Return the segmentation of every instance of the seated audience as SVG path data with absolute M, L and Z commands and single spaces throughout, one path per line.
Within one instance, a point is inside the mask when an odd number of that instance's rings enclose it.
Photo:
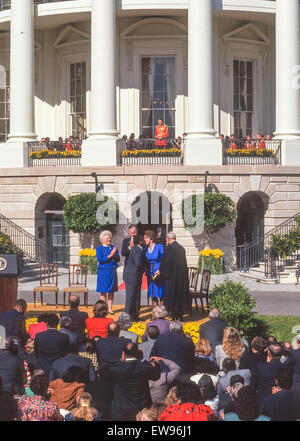
M 300 389 L 293 389 L 293 370 L 285 366 L 280 366 L 275 377 L 275 386 L 272 391 L 272 395 L 269 395 L 265 401 L 262 408 L 262 413 L 269 416 L 272 421 L 295 421 L 300 419 Z
M 23 360 L 22 362 L 18 356 L 18 346 L 15 338 L 11 337 L 6 340 L 6 346 L 4 350 L 0 351 L 0 376 L 2 387 L 2 391 L 7 392 L 13 394 L 24 394 L 24 384 L 26 383 L 26 379 Z
M 69 299 L 69 303 L 70 309 L 66 311 L 60 313 L 60 317 L 69 317 L 71 320 L 71 324 L 69 328 L 69 330 L 76 334 L 79 337 L 85 334 L 86 325 L 86 321 L 88 318 L 88 313 L 79 311 L 80 299 L 80 297 L 76 295 L 71 295 Z
M 34 340 L 37 333 L 43 332 L 47 330 L 48 328 L 47 320 L 48 316 L 48 314 L 40 314 L 38 318 L 38 323 L 34 323 L 30 324 L 27 331 L 30 336 L 30 338 Z
M 138 413 L 144 408 L 149 407 L 152 403 L 149 386 L 149 380 L 156 381 L 160 378 L 161 371 L 159 365 L 156 361 L 148 362 L 142 362 L 140 361 L 143 356 L 137 345 L 129 342 L 125 347 L 120 361 L 110 368 L 110 373 L 114 382 L 113 397 L 111 407 L 111 419 L 114 421 L 135 421 Z
M 17 421 L 18 407 L 17 401 L 12 394 L 0 390 L 0 422 L 6 422 Z
M 76 407 L 69 413 L 65 417 L 65 421 L 102 421 L 101 413 L 95 408 L 93 402 L 92 398 L 90 394 L 85 392 L 78 398 Z
M 239 369 L 249 369 L 251 373 L 255 370 L 257 363 L 261 363 L 266 362 L 267 358 L 267 342 L 264 338 L 260 337 L 254 337 L 251 342 L 250 349 L 249 351 L 245 351 L 242 356 L 240 362 Z
M 121 330 L 119 336 L 122 337 L 126 338 L 134 343 L 138 343 L 138 336 L 136 333 L 128 331 L 128 329 L 132 327 L 133 323 L 129 314 L 125 313 L 122 313 L 119 317 L 117 321 L 119 325 Z
M 166 396 L 168 389 L 174 380 L 179 376 L 181 372 L 181 368 L 175 363 L 170 360 L 165 359 L 157 357 L 152 357 L 150 361 L 155 361 L 159 364 L 161 371 L 160 378 L 155 381 L 150 380 L 149 382 L 150 392 L 153 403 L 159 403 L 163 402 Z
M 223 362 L 222 369 L 223 369 L 224 375 L 219 378 L 217 386 L 217 391 L 218 395 L 220 395 L 226 392 L 228 387 L 230 386 L 230 380 L 232 376 L 238 375 L 244 378 L 244 385 L 247 386 L 251 384 L 251 374 L 250 370 L 246 369 L 236 369 L 236 364 L 234 360 L 229 358 L 225 358 Z
M 46 398 L 48 392 L 49 382 L 46 374 L 41 370 L 37 370 L 31 380 L 31 389 L 34 394 L 31 398 L 24 394 L 18 401 L 18 419 L 22 421 L 63 421 L 63 418 L 60 414 L 56 404 L 50 403 Z
M 148 340 L 143 342 L 139 344 L 139 348 L 143 353 L 144 359 L 148 361 L 150 360 L 150 355 L 154 344 L 159 334 L 160 336 L 158 327 L 154 325 L 153 325 L 149 327 L 147 332 L 148 336 Z
M 198 386 L 191 382 L 184 382 L 175 387 L 172 392 L 174 404 L 168 406 L 162 413 L 158 421 L 183 421 L 181 422 L 190 421 L 216 421 L 216 417 L 212 409 L 208 406 L 204 404 L 201 404 L 202 397 Z
M 154 325 L 158 327 L 160 334 L 161 335 L 165 335 L 169 334 L 170 324 L 170 322 L 166 320 L 168 313 L 164 305 L 161 305 L 154 308 L 152 314 L 152 322 L 148 323 L 147 324 L 145 333 L 142 338 L 142 342 L 147 341 L 148 337 L 148 330 L 150 326 Z
M 210 360 L 205 358 L 196 358 L 194 368 L 194 374 L 195 375 L 191 376 L 190 380 L 197 384 L 202 376 L 205 374 L 209 376 L 211 378 L 214 385 L 216 387 L 219 377 L 217 376 L 218 372 L 218 368 L 216 364 Z
M 105 301 L 99 300 L 94 306 L 93 310 L 94 316 L 93 318 L 88 318 L 86 321 L 86 326 L 88 335 L 90 339 L 94 338 L 96 336 L 103 338 L 107 338 L 107 328 L 109 324 L 113 322 L 113 319 L 105 317 L 108 315 L 108 306 Z
M 0 324 L 5 328 L 5 332 L 6 338 L 13 337 L 18 337 L 22 340 L 27 339 L 27 335 L 25 321 L 25 317 L 24 315 L 27 309 L 27 302 L 22 299 L 17 300 L 13 309 L 0 313 Z
M 210 311 L 209 316 L 210 321 L 200 325 L 199 330 L 200 339 L 206 338 L 210 344 L 213 355 L 215 352 L 216 346 L 222 344 L 224 331 L 227 326 L 225 322 L 220 319 L 220 313 L 218 309 L 214 308 L 214 309 Z
M 151 357 L 160 357 L 174 362 L 181 368 L 183 373 L 192 371 L 194 366 L 195 356 L 195 347 L 192 339 L 186 336 L 183 331 L 182 323 L 175 320 L 170 323 L 170 333 L 165 335 L 159 335 L 154 344 L 151 353 Z
M 50 382 L 49 387 L 50 398 L 50 402 L 56 403 L 60 410 L 72 410 L 76 405 L 77 400 L 82 394 L 85 390 L 85 386 L 88 382 L 88 377 L 86 371 L 81 368 L 82 367 L 74 366 L 68 369 L 64 372 L 62 377 Z
M 225 421 L 270 421 L 270 418 L 266 416 L 260 414 L 259 408 L 259 404 L 256 391 L 252 386 L 244 386 L 238 391 L 236 400 L 234 402 L 234 412 L 227 413 L 223 416 Z
M 227 327 L 224 331 L 223 344 L 218 346 L 217 344 L 215 354 L 217 363 L 221 371 L 224 359 L 228 357 L 234 359 L 238 370 L 240 361 L 242 355 L 245 351 L 244 345 L 239 333 L 236 329 L 231 327 Z
M 200 391 L 201 397 L 201 402 L 206 405 L 210 407 L 215 413 L 216 417 L 217 415 L 218 408 L 219 402 L 219 397 L 218 397 L 216 389 L 210 376 L 204 374 L 200 379 L 198 382 L 198 386 Z
M 34 347 L 34 354 L 36 358 L 36 369 L 42 369 L 48 376 L 50 371 L 53 362 L 58 359 L 64 357 L 67 353 L 69 349 L 69 339 L 67 335 L 60 333 L 57 329 L 59 323 L 59 319 L 55 314 L 51 314 L 48 318 L 48 330 L 41 333 L 36 334 L 35 342 Z
M 227 389 L 226 392 L 219 395 L 219 409 L 223 409 L 224 414 L 225 413 L 232 412 L 234 411 L 234 401 L 236 400 L 239 389 L 243 387 L 245 381 L 243 377 L 239 375 L 235 375 L 230 378 L 230 385 Z
M 90 359 L 94 368 L 96 373 L 100 372 L 99 371 L 99 366 L 97 358 L 96 347 L 96 342 L 97 341 L 86 338 L 83 342 L 83 352 L 78 352 L 78 355 L 85 358 Z
M 300 345 L 298 349 L 293 349 L 290 353 L 288 365 L 290 365 L 294 370 L 294 380 L 293 387 L 296 389 L 300 389 Z M 298 346 L 297 343 L 297 339 L 293 344 L 293 348 L 295 348 Z
M 158 421 L 160 416 L 165 409 L 166 407 L 167 406 L 163 403 L 154 403 L 150 408 L 146 408 L 137 414 L 136 421 Z

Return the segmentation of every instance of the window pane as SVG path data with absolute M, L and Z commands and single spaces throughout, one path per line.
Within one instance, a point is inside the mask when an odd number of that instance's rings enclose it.
M 78 136 L 83 140 L 86 136 L 86 94 L 87 90 L 86 83 L 86 63 L 76 63 L 71 65 L 70 92 L 70 108 L 72 128 L 72 136 Z

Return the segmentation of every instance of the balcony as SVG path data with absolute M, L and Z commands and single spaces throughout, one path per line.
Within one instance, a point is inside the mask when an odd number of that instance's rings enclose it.
M 47 142 L 36 142 L 28 143 L 28 167 L 67 166 L 81 166 L 81 143 L 75 144 L 66 143 L 64 142 L 51 141 Z
M 281 140 L 273 140 L 271 141 L 264 141 L 264 146 L 260 148 L 256 146 L 255 141 L 251 142 L 249 146 L 245 148 L 244 142 L 238 141 L 232 146 L 223 141 L 223 165 L 246 166 L 254 166 L 281 165 Z

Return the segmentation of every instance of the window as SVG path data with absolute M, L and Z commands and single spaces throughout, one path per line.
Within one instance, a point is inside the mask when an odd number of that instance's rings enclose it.
M 78 136 L 81 140 L 86 138 L 87 134 L 86 123 L 86 96 L 87 86 L 86 63 L 84 62 L 80 63 L 70 64 L 70 108 L 71 126 L 72 134 L 75 138 Z
M 233 69 L 234 73 L 233 77 L 234 83 L 234 133 L 239 139 L 249 135 L 252 136 L 253 124 L 253 98 L 254 94 L 253 85 L 253 62 L 234 60 L 234 64 Z
M 6 142 L 10 129 L 10 72 L 6 70 L 6 76 L 5 74 L 6 79 L 4 83 L 0 89 L 0 142 Z M 5 85 L 6 82 L 6 87 Z
M 144 138 L 155 138 L 155 129 L 158 123 L 158 119 L 162 118 L 169 127 L 169 134 L 171 138 L 175 138 L 175 77 L 175 57 L 142 57 L 142 76 L 141 99 L 141 133 Z

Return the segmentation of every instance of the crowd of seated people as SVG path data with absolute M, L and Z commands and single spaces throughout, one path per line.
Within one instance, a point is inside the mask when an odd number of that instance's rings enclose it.
M 18 300 L 14 308 L 0 315 L 0 323 L 5 333 L 5 344 L 0 353 L 0 421 L 237 421 L 295 421 L 300 419 L 300 334 L 291 342 L 277 342 L 274 336 L 266 338 L 257 335 L 249 342 L 240 336 L 239 331 L 225 324 L 216 308 L 210 311 L 208 321 L 199 327 L 199 341 L 195 346 L 190 336 L 184 334 L 182 323 L 176 320 L 169 322 L 163 305 L 157 307 L 142 342 L 138 344 L 138 336 L 129 330 L 131 325 L 130 317 L 124 313 L 115 321 L 106 318 L 108 307 L 104 301 L 98 301 L 94 307 L 94 317 L 90 318 L 78 309 L 80 298 L 72 294 L 69 301 L 69 309 L 60 313 L 60 318 L 55 314 L 43 314 L 38 323 L 33 324 L 26 331 L 25 323 L 26 301 Z
M 48 150 L 59 151 L 79 151 L 81 150 L 82 142 L 79 137 L 70 136 L 69 138 L 64 139 L 61 137 L 59 137 L 58 141 L 51 141 L 49 137 L 45 137 L 41 138 L 41 141 L 45 146 Z
M 268 148 L 268 142 L 272 141 L 273 137 L 270 133 L 263 135 L 260 133 L 258 133 L 255 138 L 249 135 L 244 138 L 239 139 L 234 135 L 224 137 L 224 135 L 220 135 L 220 139 L 221 139 L 223 144 L 226 149 L 233 149 L 231 150 L 243 149 L 241 150 L 248 149 L 252 150 L 254 149 L 258 149 L 262 150 Z

